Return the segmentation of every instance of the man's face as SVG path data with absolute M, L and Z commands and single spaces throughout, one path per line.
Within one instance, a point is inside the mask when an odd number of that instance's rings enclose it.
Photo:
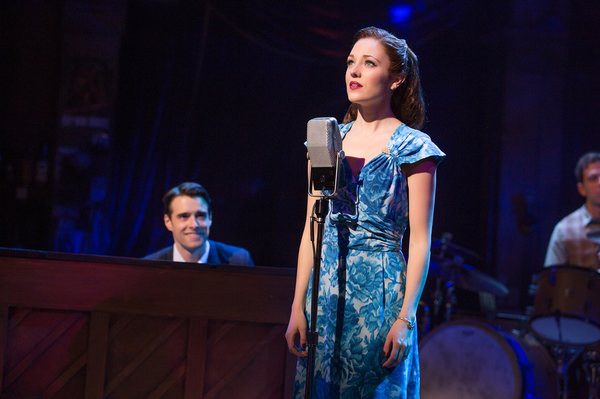
M 164 214 L 164 222 L 168 230 L 172 232 L 174 240 L 177 244 L 188 252 L 193 253 L 204 245 L 209 236 L 209 233 L 212 222 L 211 217 L 208 211 L 209 209 L 208 203 L 201 197 L 177 196 L 172 201 L 170 205 L 171 212 L 171 216 Z
M 582 196 L 586 198 L 586 203 L 593 206 L 600 207 L 600 162 L 594 162 L 587 165 L 583 172 L 583 182 L 578 183 L 577 187 L 578 191 Z

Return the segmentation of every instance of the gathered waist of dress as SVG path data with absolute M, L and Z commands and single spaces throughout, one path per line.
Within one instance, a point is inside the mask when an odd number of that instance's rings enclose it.
M 400 253 L 402 248 L 401 241 L 399 242 L 387 240 L 383 240 L 372 238 L 358 238 L 354 237 L 349 240 L 337 240 L 338 237 L 333 237 L 325 237 L 323 241 L 324 245 L 336 246 L 342 249 L 347 249 L 370 252 L 396 252 Z

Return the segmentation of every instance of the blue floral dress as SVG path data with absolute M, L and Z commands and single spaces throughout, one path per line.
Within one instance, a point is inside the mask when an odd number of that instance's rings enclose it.
M 362 398 L 419 398 L 419 370 L 417 334 L 413 334 L 413 344 L 409 357 L 398 366 L 391 369 L 383 368 L 383 346 L 390 328 L 397 319 L 403 303 L 406 278 L 406 263 L 401 251 L 402 238 L 408 222 L 408 205 L 407 180 L 401 169 L 401 164 L 411 164 L 429 157 L 437 164 L 446 156 L 425 134 L 403 124 L 394 131 L 386 149 L 369 161 L 355 177 L 344 159 L 346 185 L 331 202 L 325 226 L 322 253 L 317 322 L 319 335 L 314 378 L 313 398 Z M 304 398 L 306 374 L 306 359 L 299 359 L 296 372 L 295 399 Z M 306 309 L 310 321 L 312 279 L 308 289 Z M 339 125 L 342 137 L 351 129 L 351 124 Z

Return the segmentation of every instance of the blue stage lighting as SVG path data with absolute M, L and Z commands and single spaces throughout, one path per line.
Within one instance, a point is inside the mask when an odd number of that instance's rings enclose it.
M 408 4 L 395 4 L 390 7 L 389 11 L 391 23 L 400 23 L 408 21 L 412 17 L 413 10 L 412 6 Z

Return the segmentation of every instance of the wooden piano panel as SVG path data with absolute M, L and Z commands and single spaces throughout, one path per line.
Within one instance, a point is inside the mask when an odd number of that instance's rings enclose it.
M 88 399 L 177 398 L 286 398 L 291 396 L 295 361 L 288 355 L 284 335 L 294 290 L 295 270 L 222 266 L 193 269 L 186 265 L 130 259 L 0 250 L 0 398 L 84 398 Z
M 67 392 L 75 397 L 82 397 L 84 385 L 84 368 L 86 363 L 89 331 L 89 314 L 78 312 L 53 311 L 33 309 L 17 309 L 9 308 L 8 316 L 7 346 L 5 351 L 3 385 L 2 394 L 9 393 L 18 397 L 52 397 L 59 392 Z

